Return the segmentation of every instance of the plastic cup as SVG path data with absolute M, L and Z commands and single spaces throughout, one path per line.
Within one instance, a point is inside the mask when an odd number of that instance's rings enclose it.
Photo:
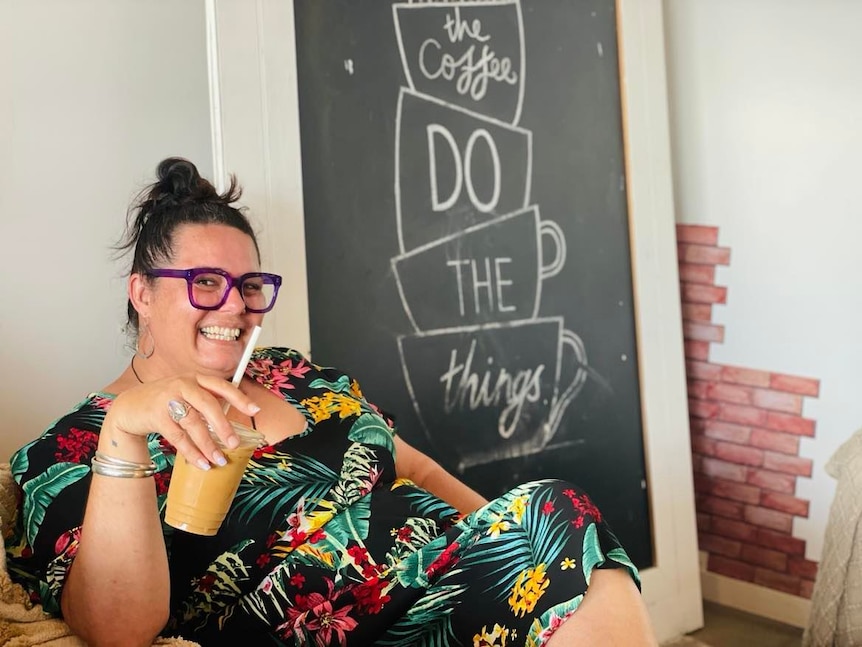
M 195 534 L 211 536 L 217 533 L 230 507 L 244 472 L 255 449 L 263 445 L 264 437 L 261 433 L 235 422 L 230 422 L 240 440 L 240 445 L 233 449 L 226 447 L 220 439 L 213 434 L 213 438 L 228 462 L 223 466 L 213 465 L 208 471 L 188 463 L 182 455 L 177 455 L 175 461 L 167 496 L 165 518 L 166 523 L 180 530 Z

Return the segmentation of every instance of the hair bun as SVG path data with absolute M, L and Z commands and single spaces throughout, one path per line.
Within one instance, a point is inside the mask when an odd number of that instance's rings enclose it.
M 201 178 L 195 165 L 187 160 L 173 157 L 162 160 L 157 169 L 157 176 L 161 190 L 178 198 L 190 196 L 193 192 L 193 187 L 200 182 Z
M 210 182 L 202 178 L 194 164 L 184 158 L 172 157 L 164 160 L 158 165 L 157 172 L 158 180 L 154 186 L 151 195 L 153 210 L 175 207 L 187 202 L 196 202 L 208 200 L 217 197 L 217 192 Z

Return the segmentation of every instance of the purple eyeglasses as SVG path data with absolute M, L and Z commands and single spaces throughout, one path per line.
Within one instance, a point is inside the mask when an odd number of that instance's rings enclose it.
M 188 298 L 193 307 L 203 310 L 216 310 L 224 305 L 232 288 L 237 287 L 248 312 L 265 313 L 271 310 L 274 305 L 282 280 L 281 276 L 269 273 L 253 272 L 236 277 L 219 268 L 191 268 L 189 269 L 155 269 L 145 272 L 149 277 L 181 278 L 186 280 L 188 289 Z

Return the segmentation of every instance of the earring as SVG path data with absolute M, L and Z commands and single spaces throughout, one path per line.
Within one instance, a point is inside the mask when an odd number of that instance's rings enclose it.
M 155 340 L 147 324 L 143 324 L 135 349 L 135 354 L 143 359 L 148 359 L 153 355 L 155 348 Z M 142 341 L 148 333 L 150 336 L 151 346 L 148 352 L 141 351 Z

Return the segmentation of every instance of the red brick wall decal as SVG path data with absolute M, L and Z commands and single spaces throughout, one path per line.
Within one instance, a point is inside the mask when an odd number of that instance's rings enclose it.
M 793 517 L 808 518 L 809 502 L 795 496 L 797 477 L 811 477 L 812 461 L 799 456 L 800 437 L 814 437 L 816 421 L 802 417 L 804 398 L 818 398 L 819 380 L 742 367 L 717 364 L 709 361 L 710 344 L 724 342 L 724 326 L 712 323 L 713 305 L 726 303 L 727 288 L 715 284 L 716 266 L 730 264 L 730 249 L 718 246 L 718 227 L 695 225 L 677 225 L 678 253 L 699 546 L 708 556 L 708 571 L 810 599 L 818 563 L 805 559 L 805 542 L 792 536 Z

